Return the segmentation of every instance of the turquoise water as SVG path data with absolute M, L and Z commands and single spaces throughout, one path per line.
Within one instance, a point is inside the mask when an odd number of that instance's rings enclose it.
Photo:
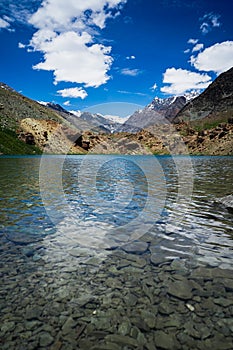
M 217 202 L 218 198 L 232 193 L 233 157 L 205 157 L 89 156 L 0 157 L 0 346 L 2 350 L 32 350 L 43 349 L 78 350 L 122 349 L 215 350 L 233 348 L 233 250 L 232 213 Z
M 79 244 L 81 235 L 82 245 L 93 248 L 105 242 L 107 246 L 120 245 L 135 238 L 139 238 L 149 231 L 155 235 L 159 232 L 168 237 L 172 232 L 176 237 L 173 243 L 168 239 L 167 255 L 179 253 L 179 242 L 185 241 L 190 249 L 190 254 L 196 254 L 202 261 L 208 261 L 209 256 L 219 264 L 232 264 L 232 215 L 223 207 L 214 202 L 217 198 L 230 194 L 232 190 L 233 157 L 193 157 L 113 156 L 89 156 L 45 157 L 0 157 L 0 227 L 1 237 L 23 244 L 52 235 L 54 240 L 57 233 L 70 234 L 74 243 Z M 93 235 L 98 241 L 98 234 L 108 237 L 107 241 L 100 237 L 100 242 L 92 243 Z M 75 224 L 80 230 L 75 238 Z

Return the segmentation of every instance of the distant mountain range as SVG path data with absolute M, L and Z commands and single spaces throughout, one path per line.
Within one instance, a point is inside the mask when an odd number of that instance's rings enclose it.
M 93 130 L 106 133 L 112 133 L 116 131 L 127 118 L 123 118 L 116 116 L 108 116 L 110 115 L 104 116 L 99 113 L 92 113 L 85 111 L 68 111 L 58 104 L 55 104 L 51 102 L 38 102 L 41 104 L 55 111 L 65 119 L 75 126 L 82 130 Z
M 171 122 L 175 117 L 180 110 L 190 101 L 197 97 L 199 94 L 195 92 L 192 93 L 183 95 L 184 96 L 175 96 L 167 98 L 162 99 L 157 97 L 154 98 L 152 102 L 143 109 L 135 112 L 118 130 L 122 132 L 137 132 L 149 126 L 162 123 Z
M 22 95 L 4 83 L 0 83 L 0 153 L 10 154 L 43 152 L 47 146 L 47 152 L 54 153 L 61 153 L 66 152 L 83 154 L 90 151 L 93 147 L 97 147 L 98 152 L 122 152 L 126 149 L 121 145 L 121 138 L 129 140 L 127 151 L 134 152 L 143 152 L 144 145 L 155 153 L 167 152 L 162 139 L 155 141 L 155 137 L 150 132 L 150 128 L 157 128 L 163 130 L 163 125 L 169 127 L 172 123 L 177 128 L 178 132 L 185 136 L 185 141 L 193 154 L 233 154 L 233 148 L 232 132 L 233 126 L 233 67 L 228 72 L 223 73 L 202 93 L 198 96 L 194 93 L 182 96 L 176 96 L 163 99 L 155 97 L 152 102 L 143 109 L 136 112 L 122 124 L 122 120 L 115 116 L 105 116 L 84 111 L 68 111 L 61 106 L 50 102 L 36 102 Z M 114 151 L 114 141 L 115 136 L 120 147 Z M 99 147 L 101 143 L 103 147 Z

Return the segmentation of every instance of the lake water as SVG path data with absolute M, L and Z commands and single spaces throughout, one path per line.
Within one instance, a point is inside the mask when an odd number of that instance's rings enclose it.
M 233 321 L 233 233 L 232 229 L 233 215 L 223 206 L 217 202 L 219 198 L 232 193 L 233 157 L 103 156 L 90 155 L 86 156 L 46 156 L 0 157 L 0 237 L 1 273 L 0 300 L 2 324 L 0 335 L 3 349 L 124 349 L 194 349 L 232 349 Z

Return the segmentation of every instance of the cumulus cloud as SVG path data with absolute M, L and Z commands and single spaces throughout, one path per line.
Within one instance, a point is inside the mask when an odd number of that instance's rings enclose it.
M 83 89 L 79 87 L 74 87 L 76 88 L 69 88 L 61 90 L 58 90 L 57 93 L 63 97 L 68 98 L 66 97 L 75 98 L 79 98 L 84 99 L 88 96 L 87 92 Z
M 155 91 L 157 88 L 158 87 L 156 83 L 154 83 L 154 84 L 151 88 L 152 91 Z
M 141 75 L 141 71 L 138 69 L 122 68 L 124 69 L 120 69 L 122 70 L 120 71 L 122 75 L 130 76 L 134 77 L 139 75 L 140 73 Z
M 67 102 L 66 100 L 63 104 L 63 105 L 68 106 L 70 106 L 71 105 L 69 99 Z
M 203 34 L 207 34 L 210 30 L 210 27 L 208 23 L 204 22 L 203 22 L 200 27 L 200 29 Z
M 26 45 L 20 42 L 18 44 L 18 48 L 23 49 L 27 46 Z
M 36 12 L 29 18 L 29 23 L 37 29 L 32 38 L 29 46 L 31 50 L 42 52 L 43 56 L 43 60 L 34 66 L 33 69 L 52 71 L 54 74 L 54 80 L 55 84 L 62 81 L 78 83 L 83 84 L 87 87 L 97 87 L 107 82 L 110 78 L 108 71 L 110 70 L 113 60 L 111 56 L 111 47 L 102 45 L 96 41 L 96 37 L 97 31 L 103 29 L 106 25 L 106 20 L 119 15 L 119 8 L 128 0 L 89 0 L 83 1 L 65 0 L 48 0 L 43 2 Z
M 38 41 L 36 37 L 33 38 L 34 42 L 34 46 L 44 52 L 44 61 L 39 63 L 33 67 L 33 69 L 54 71 L 55 83 L 62 81 L 78 83 L 84 84 L 87 87 L 97 87 L 107 82 L 109 78 L 107 74 L 113 60 L 109 54 L 112 48 L 99 44 L 92 44 L 92 37 L 87 33 L 78 34 L 72 31 L 56 35 L 52 32 L 51 34 L 52 38 L 48 41 Z
M 198 44 L 197 44 L 193 47 L 192 52 L 197 52 L 203 49 L 204 48 L 204 44 L 200 43 Z
M 199 20 L 202 22 L 200 26 L 200 29 L 203 34 L 207 34 L 215 27 L 219 27 L 221 24 L 219 20 L 221 15 L 215 14 L 211 12 L 211 13 L 206 14 Z
M 207 88 L 208 86 L 211 82 L 211 77 L 206 74 L 203 74 L 189 71 L 181 68 L 177 69 L 173 67 L 174 68 L 168 68 L 164 74 L 163 79 L 163 83 L 168 85 L 161 88 L 161 91 L 168 94 L 173 94 L 177 95 L 194 90 L 201 90 Z
M 198 44 L 196 43 L 200 40 L 196 39 L 192 39 L 191 37 L 188 41 L 188 44 L 194 44 L 192 45 Z
M 129 56 L 127 56 L 126 59 L 129 60 L 133 60 L 137 58 L 133 55 Z
M 197 57 L 192 56 L 190 61 L 193 66 L 197 69 L 201 71 L 212 71 L 218 74 L 223 72 L 229 69 L 233 66 L 233 41 L 224 41 L 226 42 L 219 43 L 207 48 L 196 56 Z
M 8 29 L 9 31 L 10 27 L 10 24 L 8 20 L 6 19 L 8 18 L 0 18 L 0 29 Z
M 22 0 L 18 1 L 12 0 L 1 0 L 1 4 L 0 9 L 1 13 L 4 13 L 3 19 L 4 19 L 12 25 L 22 24 L 23 25 L 28 25 L 28 21 L 30 17 L 41 4 L 42 0 Z M 11 29 L 12 32 L 15 29 Z

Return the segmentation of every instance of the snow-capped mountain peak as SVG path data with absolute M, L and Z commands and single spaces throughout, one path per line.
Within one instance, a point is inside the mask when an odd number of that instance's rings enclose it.
M 102 117 L 111 121 L 115 123 L 124 124 L 122 123 L 126 122 L 127 119 L 128 121 L 129 116 L 127 117 L 123 117 L 111 115 L 102 115 Z
M 185 97 L 187 102 L 189 102 L 200 95 L 200 91 L 196 91 L 194 90 L 190 92 L 184 94 L 184 98 Z

